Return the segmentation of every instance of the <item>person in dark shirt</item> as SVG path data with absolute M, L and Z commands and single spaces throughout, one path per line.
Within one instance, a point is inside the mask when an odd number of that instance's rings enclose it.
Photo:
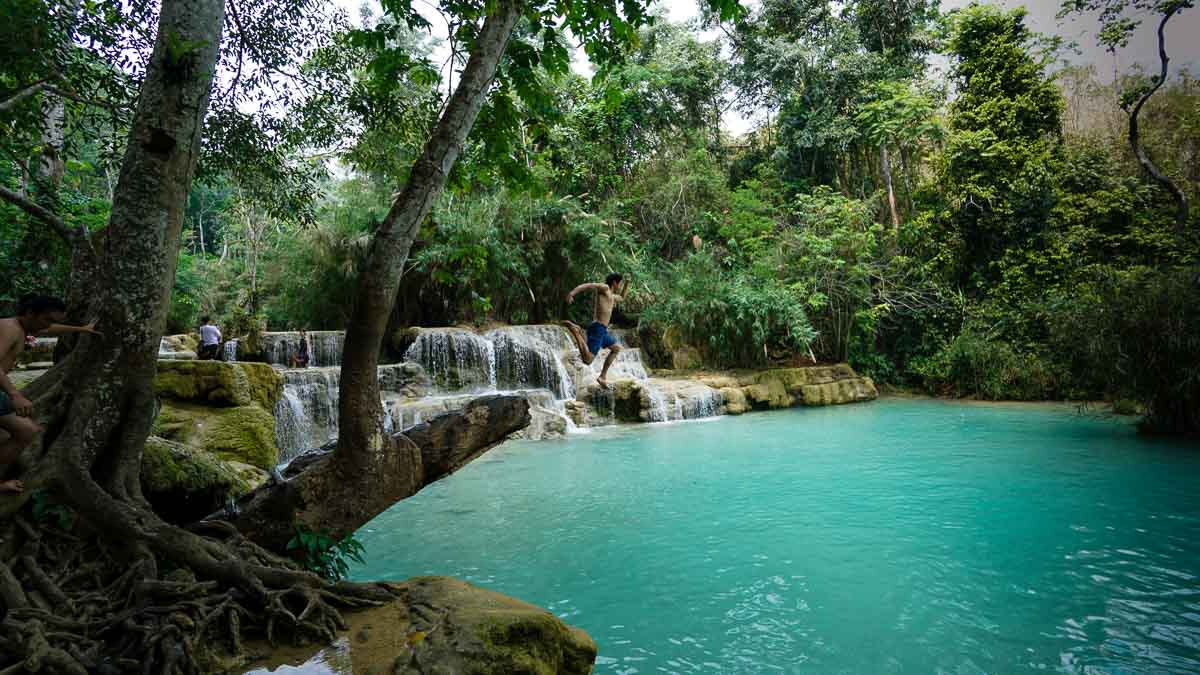
M 299 332 L 299 341 L 296 354 L 292 357 L 292 366 L 298 368 L 305 368 L 309 367 L 310 355 L 309 345 L 306 331 L 302 329 Z

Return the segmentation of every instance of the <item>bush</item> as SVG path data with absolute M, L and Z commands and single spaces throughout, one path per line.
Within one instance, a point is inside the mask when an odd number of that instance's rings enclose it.
M 1035 354 L 1018 352 L 1009 343 L 966 331 L 956 337 L 931 357 L 915 360 L 911 365 L 913 371 L 921 377 L 926 388 L 933 393 L 961 397 L 971 396 L 989 400 L 1046 400 L 1054 397 L 1058 391 L 1060 378 L 1054 367 Z
M 715 365 L 745 367 L 766 363 L 770 352 L 779 349 L 806 351 L 816 336 L 804 311 L 806 298 L 767 275 L 757 275 L 752 271 L 730 271 L 722 269 L 708 253 L 696 253 L 668 267 L 663 277 L 661 295 L 646 306 L 641 320 L 649 325 L 678 330 L 687 342 L 703 348 Z
M 1131 399 L 1145 408 L 1144 430 L 1152 432 L 1200 434 L 1200 265 L 1160 269 L 1142 268 L 1120 271 L 1104 268 L 1097 270 L 1093 279 L 1070 295 L 1059 298 L 1051 321 L 1056 345 L 1071 358 L 1075 372 L 1089 373 L 1103 384 L 1110 400 Z

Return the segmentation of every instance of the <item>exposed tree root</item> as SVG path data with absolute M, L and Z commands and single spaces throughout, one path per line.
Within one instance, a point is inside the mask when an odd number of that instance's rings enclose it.
M 18 514 L 10 531 L 19 541 L 4 542 L 16 553 L 0 559 L 0 601 L 6 614 L 0 624 L 0 675 L 39 673 L 82 675 L 89 673 L 189 674 L 211 672 L 218 659 L 241 655 L 244 634 L 263 635 L 270 641 L 300 644 L 330 642 L 343 627 L 342 609 L 376 606 L 396 596 L 386 584 L 331 583 L 252 543 L 225 522 L 204 522 L 193 532 L 170 528 L 144 542 L 154 553 L 133 563 L 102 544 L 102 537 L 66 532 L 50 522 L 32 524 Z

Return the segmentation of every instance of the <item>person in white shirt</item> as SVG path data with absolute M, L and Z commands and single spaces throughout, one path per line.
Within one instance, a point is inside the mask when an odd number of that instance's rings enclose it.
M 211 317 L 207 316 L 202 318 L 202 324 L 199 329 L 200 335 L 200 348 L 198 354 L 198 358 L 204 360 L 211 360 L 217 358 L 222 337 L 219 328 L 212 323 Z

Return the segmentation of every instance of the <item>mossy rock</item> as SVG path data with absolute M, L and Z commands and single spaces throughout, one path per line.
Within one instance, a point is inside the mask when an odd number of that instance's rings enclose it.
M 283 377 L 266 363 L 231 363 L 216 361 L 160 361 L 155 382 L 156 392 L 159 396 L 181 401 L 206 403 L 227 406 L 245 406 L 257 404 L 266 410 L 271 410 L 282 395 Z
M 734 415 L 744 414 L 752 409 L 742 389 L 735 387 L 720 388 L 720 392 L 724 400 L 727 414 Z
M 567 625 L 549 611 L 457 579 L 442 577 L 418 577 L 388 584 L 399 597 L 378 606 L 344 613 L 346 625 L 335 637 L 339 646 L 331 650 L 326 643 L 301 647 L 275 646 L 254 640 L 246 641 L 247 652 L 268 651 L 270 656 L 234 670 L 239 674 L 255 667 L 277 672 L 323 672 L 415 675 L 590 675 L 597 655 L 597 644 L 581 629 Z
M 199 348 L 199 334 L 177 334 L 163 337 L 163 341 L 174 351 L 179 352 L 197 352 Z
M 228 500 L 246 494 L 265 478 L 265 473 L 255 469 L 248 471 L 245 465 L 235 466 L 220 460 L 206 453 L 160 437 L 152 436 L 146 442 L 142 458 L 141 473 L 142 492 L 158 513 L 170 522 L 181 524 L 196 521 L 220 509 Z
M 165 401 L 155 422 L 154 433 L 168 440 L 182 444 L 194 450 L 203 451 L 223 460 L 244 463 L 267 471 L 278 462 L 278 450 L 275 440 L 275 422 L 272 415 L 257 405 L 230 407 L 215 407 L 175 401 Z

